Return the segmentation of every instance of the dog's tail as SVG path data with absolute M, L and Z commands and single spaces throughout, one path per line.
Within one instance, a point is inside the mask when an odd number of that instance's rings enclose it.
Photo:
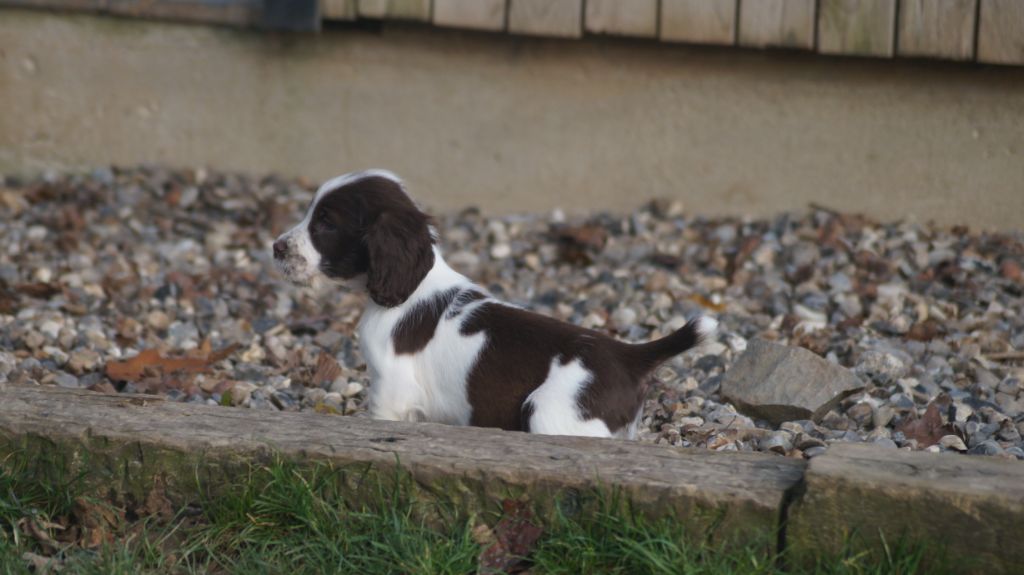
M 715 335 L 719 323 L 715 319 L 705 316 L 699 316 L 688 321 L 682 328 L 663 338 L 643 344 L 627 344 L 627 356 L 633 370 L 639 374 L 646 374 L 668 359 L 698 345 Z

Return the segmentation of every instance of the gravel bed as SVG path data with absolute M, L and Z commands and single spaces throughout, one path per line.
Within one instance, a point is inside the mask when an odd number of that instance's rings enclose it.
M 975 233 L 906 222 L 884 224 L 819 208 L 769 219 L 697 218 L 677 203 L 657 201 L 628 214 L 565 215 L 560 211 L 488 219 L 473 208 L 437 217 L 447 260 L 504 299 L 555 317 L 638 341 L 663 335 L 697 313 L 713 313 L 721 322 L 720 337 L 702 349 L 676 358 L 656 371 L 642 426 L 642 440 L 720 450 L 767 451 L 793 457 L 814 457 L 836 441 L 870 441 L 893 448 L 923 449 L 1024 459 L 1024 314 L 1024 235 Z M 258 179 L 207 170 L 99 169 L 89 174 L 50 174 L 34 182 L 6 178 L 0 197 L 0 381 L 78 387 L 111 393 L 159 393 L 173 400 L 273 410 L 312 410 L 330 414 L 364 416 L 366 368 L 353 337 L 364 295 L 292 287 L 275 272 L 267 247 L 279 232 L 298 221 L 315 188 L 314 182 L 269 177 Z M 779 428 L 741 415 L 718 395 L 722 374 L 754 337 L 807 348 L 855 372 L 868 386 L 815 423 L 808 421 L 785 422 Z M 429 204 L 429 190 L 419 190 L 418 198 Z

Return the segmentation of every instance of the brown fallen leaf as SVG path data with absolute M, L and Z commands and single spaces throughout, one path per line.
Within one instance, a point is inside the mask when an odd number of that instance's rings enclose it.
M 532 512 L 526 503 L 512 500 L 504 500 L 503 504 L 504 516 L 494 527 L 492 535 L 473 532 L 483 541 L 487 541 L 493 536 L 494 542 L 484 549 L 479 556 L 479 573 L 516 573 L 525 570 L 524 560 L 533 548 L 543 532 L 542 528 L 532 524 Z
M 335 358 L 322 350 L 318 357 L 315 371 L 312 380 L 312 385 L 317 386 L 332 382 L 343 372 Z
M 15 289 L 22 294 L 34 298 L 47 300 L 58 294 L 62 293 L 61 287 L 55 283 L 35 282 L 37 283 L 25 283 L 17 285 Z
M 146 515 L 154 515 L 162 519 L 167 520 L 173 518 L 174 514 L 173 506 L 166 494 L 166 485 L 163 477 L 158 475 L 154 479 L 153 485 L 146 497 L 145 501 L 140 511 Z
M 135 356 L 126 360 L 107 362 L 105 369 L 107 376 L 113 381 L 139 381 L 146 377 L 166 376 L 178 372 L 192 375 L 208 371 L 213 364 L 224 359 L 239 349 L 237 344 L 233 344 L 221 350 L 200 355 L 181 357 L 166 357 L 162 355 L 155 349 L 144 350 Z M 206 345 L 207 351 L 210 346 Z
M 725 310 L 726 306 L 725 304 L 717 304 L 711 301 L 710 299 L 703 295 L 698 293 L 695 293 L 688 297 L 692 301 L 707 309 L 717 312 L 721 312 Z
M 897 431 L 903 432 L 906 438 L 916 440 L 919 450 L 938 444 L 941 438 L 947 435 L 956 434 L 953 424 L 943 423 L 942 410 L 949 407 L 949 397 L 943 393 L 928 405 L 924 414 L 920 419 L 906 420 L 897 427 Z
M 74 503 L 72 511 L 81 529 L 81 533 L 78 543 L 81 547 L 89 549 L 113 542 L 115 533 L 119 531 L 124 523 L 124 511 L 105 503 L 94 501 L 84 497 L 78 497 Z
M 598 253 L 603 250 L 608 238 L 608 232 L 604 227 L 592 224 L 577 226 L 566 226 L 555 229 L 553 234 L 560 247 L 560 258 L 568 263 L 578 265 L 590 265 L 593 261 L 593 254 Z

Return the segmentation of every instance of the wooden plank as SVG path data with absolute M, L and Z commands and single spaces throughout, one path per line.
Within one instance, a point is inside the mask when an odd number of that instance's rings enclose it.
M 584 24 L 586 32 L 597 34 L 608 34 L 641 37 L 656 37 L 658 32 L 658 0 L 587 0 L 585 8 Z
M 753 47 L 775 47 L 813 49 L 815 41 L 815 0 L 740 0 L 739 31 L 739 45 Z
M 320 0 L 321 4 L 321 17 L 325 20 L 336 20 L 348 21 L 356 19 L 356 0 Z
M 825 54 L 885 57 L 893 57 L 895 50 L 896 0 L 821 0 L 819 5 L 818 24 L 818 51 Z
M 982 62 L 998 64 L 1011 64 L 1024 65 L 1024 0 L 982 0 L 980 8 L 980 17 L 977 59 Z
M 122 16 L 162 19 L 186 22 L 192 22 L 238 26 L 262 26 L 266 24 L 265 3 L 248 0 L 223 0 L 219 2 L 184 2 L 169 0 L 0 0 L 0 6 L 9 6 L 68 10 L 115 14 Z M 315 22 L 311 24 L 300 29 L 315 29 Z
M 901 0 L 900 5 L 898 44 L 898 54 L 904 56 L 941 58 L 959 60 L 969 60 L 973 58 L 976 8 L 976 0 Z
M 397 19 L 423 21 L 429 21 L 431 14 L 431 0 L 358 0 L 358 15 L 364 18 L 387 19 Z
M 806 492 L 790 507 L 786 531 L 787 556 L 791 559 L 810 561 L 827 553 L 853 553 L 862 548 L 878 555 L 885 541 L 892 545 L 905 535 L 910 542 L 932 545 L 927 552 L 948 552 L 950 558 L 959 558 L 946 566 L 955 572 L 974 573 L 1024 573 L 1024 494 L 1024 464 L 992 458 L 904 451 L 867 444 L 833 443 L 825 455 L 812 459 L 805 478 Z
M 263 461 L 271 451 L 287 459 L 328 462 L 340 468 L 376 468 L 387 472 L 398 460 L 420 485 L 459 498 L 463 512 L 490 506 L 515 493 L 527 493 L 533 502 L 600 489 L 615 490 L 633 502 L 637 511 L 656 516 L 675 516 L 696 534 L 722 540 L 766 536 L 774 531 L 787 492 L 798 483 L 806 465 L 804 461 L 756 453 L 727 453 L 617 440 L 535 435 L 491 429 L 384 421 L 296 412 L 273 412 L 178 403 L 160 399 L 38 386 L 10 386 L 0 392 L 0 445 L 28 440 L 63 451 L 63 455 L 102 466 L 112 477 L 110 488 L 116 483 L 145 484 L 147 477 L 121 477 L 127 473 L 164 474 L 169 482 L 168 491 L 188 500 L 196 481 L 189 471 L 200 461 L 204 467 L 227 468 L 231 462 Z
M 547 36 L 577 38 L 582 36 L 582 0 L 509 0 L 509 32 L 527 35 Z
M 693 43 L 730 45 L 735 43 L 735 37 L 738 0 L 661 0 L 661 20 L 660 39 L 664 41 L 673 41 Z
M 359 17 L 387 19 L 400 19 L 426 21 L 430 21 L 430 0 L 358 0 L 358 9 Z
M 438 26 L 497 31 L 505 30 L 506 0 L 434 0 L 433 17 L 433 23 Z

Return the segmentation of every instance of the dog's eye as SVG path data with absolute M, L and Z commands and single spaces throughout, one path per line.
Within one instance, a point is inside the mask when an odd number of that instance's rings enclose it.
M 335 229 L 335 225 L 326 214 L 319 214 L 314 220 L 313 225 L 314 231 L 331 231 Z

